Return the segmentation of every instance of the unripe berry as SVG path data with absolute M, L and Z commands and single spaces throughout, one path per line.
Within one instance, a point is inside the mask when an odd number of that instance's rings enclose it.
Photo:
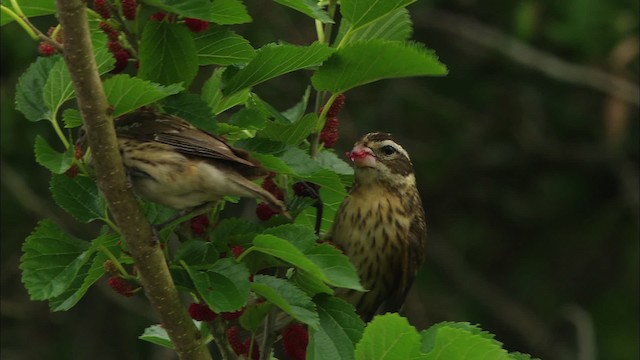
M 285 328 L 282 334 L 283 338 L 282 342 L 284 351 L 291 360 L 306 360 L 306 351 L 309 339 L 308 332 L 304 326 L 295 323 Z
M 278 212 L 270 207 L 267 203 L 263 202 L 262 202 L 257 205 L 256 210 L 256 214 L 259 219 L 263 221 L 266 221 L 278 213 Z
M 191 18 L 186 18 L 185 21 L 185 25 L 193 32 L 200 32 L 205 30 L 209 27 L 209 23 L 203 20 Z
M 131 284 L 125 280 L 117 276 L 113 276 L 108 280 L 108 284 L 113 290 L 126 297 L 130 297 L 134 295 L 136 288 Z
M 123 16 L 128 20 L 134 20 L 136 16 L 136 12 L 137 4 L 136 0 L 122 0 L 121 3 Z
M 192 319 L 199 321 L 213 321 L 218 315 L 210 309 L 206 304 L 197 303 L 193 303 L 189 305 L 188 311 Z
M 94 0 L 94 10 L 104 19 L 108 19 L 111 17 L 111 13 L 107 4 L 106 5 L 106 0 Z
M 38 50 L 39 53 L 44 56 L 47 57 L 54 55 L 56 53 L 56 49 L 50 44 L 46 42 L 42 41 L 39 45 Z

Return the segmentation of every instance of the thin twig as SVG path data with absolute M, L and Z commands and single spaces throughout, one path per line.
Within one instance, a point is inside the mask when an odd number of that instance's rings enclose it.
M 414 15 L 416 27 L 431 27 L 454 34 L 479 45 L 497 50 L 510 59 L 525 66 L 539 71 L 556 80 L 589 87 L 615 97 L 635 105 L 640 105 L 640 87 L 632 82 L 596 68 L 571 63 L 527 44 L 494 28 L 490 27 L 470 18 L 445 11 L 433 9 L 427 11 L 417 12 Z

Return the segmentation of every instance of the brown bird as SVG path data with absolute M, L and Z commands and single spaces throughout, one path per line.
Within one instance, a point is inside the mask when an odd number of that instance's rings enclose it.
M 412 164 L 407 152 L 387 133 L 374 132 L 366 135 L 356 143 L 352 151 L 347 153 L 355 166 L 355 182 L 337 213 L 328 239 L 343 250 L 358 271 L 361 283 L 368 292 L 359 292 L 354 290 L 338 289 L 337 295 L 352 303 L 364 321 L 369 321 L 376 313 L 395 312 L 400 310 L 417 272 L 425 257 L 426 228 L 424 211 L 417 187 Z
M 194 127 L 179 117 L 148 110 L 140 110 L 125 115 L 115 120 L 116 131 L 123 163 L 135 192 L 142 197 L 154 202 L 176 209 L 188 209 L 220 200 L 227 195 L 258 198 L 286 214 L 285 205 L 270 193 L 250 180 L 267 174 L 258 161 L 251 159 L 248 152 L 232 147 L 220 138 Z

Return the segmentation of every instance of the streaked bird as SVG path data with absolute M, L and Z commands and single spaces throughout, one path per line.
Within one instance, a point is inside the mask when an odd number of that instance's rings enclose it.
M 362 284 L 367 292 L 339 289 L 336 294 L 353 304 L 360 315 L 365 321 L 369 321 L 376 313 L 395 312 L 400 310 L 417 272 L 425 257 L 426 228 L 424 211 L 417 187 L 412 163 L 407 152 L 387 133 L 374 132 L 366 135 L 355 143 L 353 150 L 347 154 L 355 166 L 355 181 L 346 198 L 337 212 L 333 226 L 327 237 L 330 241 L 343 250 L 356 268 Z
M 231 146 L 223 139 L 198 129 L 179 117 L 149 110 L 139 110 L 120 117 L 114 121 L 122 160 L 134 190 L 138 195 L 151 201 L 180 210 L 192 208 L 221 200 L 225 195 L 258 198 L 286 214 L 286 209 L 283 203 L 263 188 L 251 181 L 267 174 L 258 161 L 251 158 L 248 152 Z

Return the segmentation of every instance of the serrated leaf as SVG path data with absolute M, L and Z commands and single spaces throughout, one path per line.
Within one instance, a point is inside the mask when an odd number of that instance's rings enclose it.
M 261 296 L 271 303 L 275 305 L 297 320 L 308 325 L 312 328 L 316 328 L 319 322 L 318 315 L 315 310 L 315 305 L 307 294 L 286 280 L 271 276 L 261 275 L 256 275 L 251 285 L 251 289 L 257 294 Z
M 471 352 L 475 358 L 480 359 L 505 360 L 510 359 L 509 355 L 506 350 L 502 349 L 502 344 L 493 338 L 493 334 L 488 333 L 483 331 L 477 327 L 466 323 L 441 323 L 435 325 L 421 333 L 422 351 L 429 350 L 425 356 L 425 360 L 468 359 Z
M 306 47 L 301 46 L 278 44 L 268 44 L 259 49 L 255 57 L 242 69 L 232 76 L 222 91 L 226 94 L 232 94 L 238 91 L 258 84 L 281 75 L 302 69 L 320 65 L 325 60 L 335 51 L 333 49 L 324 44 L 316 42 Z
M 339 31 L 334 43 L 338 44 L 345 45 L 350 43 L 375 39 L 380 39 L 394 41 L 405 41 L 409 39 L 412 33 L 412 23 L 408 11 L 404 8 L 400 8 L 389 13 L 368 24 L 350 32 L 349 37 L 341 44 L 344 36 L 351 26 L 350 22 L 346 19 L 342 19 Z
M 275 2 L 293 9 L 302 13 L 314 19 L 318 20 L 323 23 L 335 23 L 324 10 L 318 5 L 317 1 L 311 0 L 275 0 Z
M 75 306 L 93 284 L 105 274 L 104 265 L 106 260 L 111 259 L 103 252 L 100 250 L 90 263 L 88 262 L 81 268 L 73 283 L 67 289 L 64 293 L 50 300 L 49 304 L 51 311 L 66 311 Z M 97 251 L 99 247 L 107 248 L 111 253 L 117 257 L 120 252 L 120 248 L 116 243 L 122 238 L 116 234 L 102 234 L 92 242 L 91 247 L 88 251 Z
M 224 68 L 217 68 L 210 78 L 204 83 L 202 90 L 201 97 L 209 106 L 215 115 L 219 114 L 232 107 L 246 102 L 249 96 L 249 89 L 239 91 L 229 96 L 224 96 L 221 90 L 222 80 L 221 81 L 222 75 L 225 70 Z
M 220 25 L 226 25 L 241 24 L 251 22 L 252 18 L 250 17 L 244 4 L 239 0 L 214 0 L 211 6 L 210 21 Z
M 194 35 L 195 46 L 197 51 L 199 65 L 208 65 L 213 64 L 222 65 L 241 64 L 249 62 L 255 56 L 256 52 L 246 39 L 238 35 L 224 27 L 218 26 L 214 26 L 203 32 Z
M 75 92 L 73 88 L 69 71 L 64 61 L 61 58 L 53 67 L 50 72 L 44 87 L 43 97 L 47 107 L 55 113 L 62 104 L 75 97 Z M 99 73 L 102 74 L 112 69 L 115 63 L 115 59 L 107 49 L 100 49 L 96 51 L 95 58 L 96 63 Z
M 307 349 L 307 356 L 308 360 L 334 359 L 349 360 L 354 359 L 354 352 L 355 346 L 362 336 L 364 329 L 364 324 L 360 317 L 356 314 L 353 306 L 338 298 L 327 296 L 319 296 L 314 299 L 316 304 L 320 322 L 318 329 L 310 329 L 309 334 L 309 343 Z
M 293 123 L 280 112 L 274 108 L 271 104 L 261 99 L 258 95 L 254 93 L 250 93 L 246 105 L 247 108 L 257 111 L 263 116 L 267 119 L 271 120 L 276 123 L 286 125 Z
M 71 178 L 65 175 L 53 175 L 50 184 L 50 189 L 53 197 L 57 204 L 80 222 L 87 223 L 104 217 L 105 203 L 94 181 L 88 177 L 78 176 Z
M 324 205 L 323 210 L 321 227 L 321 231 L 325 233 L 328 232 L 332 225 L 337 211 L 347 194 L 344 186 L 337 175 L 331 171 L 323 169 L 311 175 L 303 177 L 300 179 L 320 185 L 320 189 L 319 193 Z M 301 215 L 297 217 L 295 223 L 303 224 L 314 228 L 316 219 L 316 212 L 315 208 L 307 208 Z
M 67 128 L 75 128 L 79 127 L 83 125 L 83 122 L 82 117 L 80 113 L 77 109 L 66 109 L 63 113 L 63 119 L 64 127 Z
M 291 276 L 290 280 L 294 283 L 301 289 L 311 296 L 314 296 L 318 294 L 324 294 L 333 295 L 335 291 L 330 287 L 324 284 L 321 280 L 314 276 L 302 270 L 296 269 Z
M 317 154 L 316 160 L 322 168 L 330 170 L 337 174 L 342 175 L 352 176 L 354 173 L 352 166 L 343 160 L 338 157 L 335 152 L 325 150 Z
M 145 216 L 151 224 L 160 224 L 174 217 L 178 212 L 177 210 L 149 201 L 143 200 L 145 199 L 140 199 L 139 202 L 142 210 Z
M 195 76 L 198 69 L 198 59 L 194 41 L 188 29 L 181 24 L 173 24 L 166 22 L 148 21 L 144 28 L 139 48 L 139 56 L 140 66 L 138 74 L 143 79 L 166 85 L 181 83 L 187 88 Z
M 301 100 L 292 107 L 281 114 L 288 119 L 290 123 L 294 123 L 300 120 L 303 116 L 305 112 L 307 107 L 310 94 L 311 86 L 307 86 L 307 87 L 303 95 Z
M 324 243 L 312 247 L 303 253 L 318 266 L 329 280 L 332 285 L 339 287 L 364 291 L 364 288 L 361 286 L 357 272 L 347 256 L 331 245 Z
M 199 129 L 212 133 L 216 133 L 217 129 L 217 124 L 210 108 L 207 103 L 203 101 L 199 95 L 186 92 L 182 92 L 164 99 L 163 109 L 169 113 L 184 119 Z
M 210 266 L 218 260 L 219 254 L 213 243 L 196 240 L 192 239 L 182 243 L 175 253 L 174 258 L 175 261 L 183 261 L 189 265 L 192 269 L 198 269 L 198 266 Z
M 309 250 L 315 243 L 317 239 L 317 237 L 312 228 L 294 224 L 286 224 L 275 227 L 269 228 L 262 233 L 265 234 L 272 235 L 288 241 L 302 252 Z
M 261 252 L 275 257 L 285 261 L 296 267 L 305 271 L 313 275 L 326 282 L 330 281 L 329 280 L 318 266 L 309 259 L 297 248 L 286 240 L 280 238 L 269 234 L 258 234 L 253 241 L 254 245 L 250 250 Z
M 219 243 L 244 244 L 250 243 L 253 238 L 260 232 L 260 227 L 256 224 L 240 218 L 230 218 L 221 220 L 210 235 Z
M 315 113 L 309 113 L 293 124 L 281 124 L 271 121 L 267 122 L 266 127 L 257 134 L 262 137 L 272 140 L 281 142 L 292 145 L 299 145 L 303 140 L 307 138 L 312 131 L 317 126 L 318 118 Z
M 434 52 L 427 49 L 422 44 L 412 43 L 404 43 L 381 40 L 373 40 L 365 42 L 358 42 L 346 45 L 331 56 L 312 77 L 314 88 L 319 91 L 329 91 L 333 93 L 341 93 L 355 87 L 383 79 L 416 76 L 434 76 L 445 75 L 447 71 L 446 67 L 440 62 Z
M 50 0 L 20 0 L 19 2 L 20 8 L 24 14 L 28 18 L 45 15 L 53 14 L 57 11 L 56 9 L 55 2 Z M 7 24 L 13 21 L 13 19 L 2 11 L 0 20 L 0 26 Z M 8 2 L 4 5 L 8 6 Z M 12 9 L 14 7 L 9 7 Z
M 172 349 L 174 348 L 173 344 L 168 334 L 164 328 L 160 325 L 153 325 L 148 327 L 144 330 L 143 334 L 139 336 L 139 339 L 167 348 Z
M 510 352 L 508 355 L 511 360 L 540 360 L 539 358 L 535 358 L 528 354 L 517 352 Z
M 104 88 L 108 101 L 113 107 L 113 117 L 117 117 L 138 108 L 177 93 L 184 89 L 181 85 L 175 84 L 164 86 L 137 78 L 132 78 L 124 73 L 110 78 L 103 83 Z
M 45 167 L 55 174 L 62 174 L 70 168 L 73 162 L 74 156 L 74 147 L 69 147 L 63 154 L 55 150 L 39 135 L 36 136 L 34 149 L 36 160 L 37 162 Z
M 230 312 L 238 310 L 246 303 L 249 293 L 249 279 L 250 273 L 244 264 L 235 262 L 233 259 L 225 258 L 217 261 L 206 271 L 198 271 L 193 269 L 187 268 L 189 275 L 198 291 L 209 307 L 216 312 Z
M 420 335 L 416 329 L 409 324 L 408 320 L 395 313 L 388 313 L 381 316 L 375 316 L 365 329 L 361 340 L 357 343 L 355 351 L 355 359 L 359 360 L 378 359 L 382 360 L 387 359 L 426 359 L 425 355 L 420 353 Z
M 56 55 L 52 57 L 38 57 L 20 77 L 16 89 L 16 108 L 24 114 L 25 118 L 33 122 L 51 118 L 51 111 L 47 107 L 44 101 L 43 90 L 49 74 L 56 62 L 61 61 L 61 57 Z
M 63 232 L 56 224 L 49 220 L 42 220 L 34 231 L 25 241 L 22 248 L 24 254 L 21 258 L 20 267 L 22 271 L 22 280 L 32 300 L 44 300 L 53 298 L 63 293 L 73 282 L 80 269 L 88 259 L 88 255 L 84 252 L 90 247 L 88 243 Z
M 416 1 L 417 0 L 388 0 L 384 1 L 374 0 L 342 0 L 341 2 L 340 11 L 343 17 L 350 22 L 353 30 L 361 27 L 397 9 L 406 7 L 408 5 Z

